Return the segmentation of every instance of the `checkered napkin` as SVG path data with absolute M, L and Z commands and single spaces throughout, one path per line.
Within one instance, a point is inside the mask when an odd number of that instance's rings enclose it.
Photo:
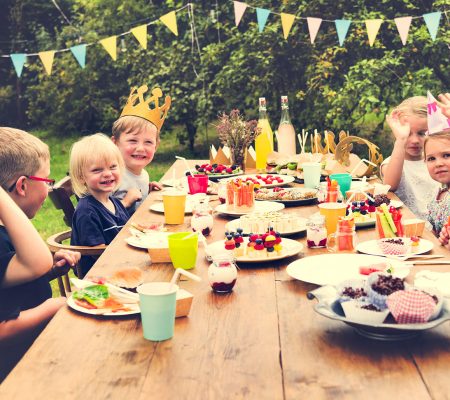
M 395 292 L 388 296 L 387 301 L 387 305 L 391 313 L 394 317 L 397 323 L 402 324 L 419 323 L 423 323 L 427 322 L 433 313 L 436 307 L 436 303 L 431 296 L 423 292 L 415 290 L 404 291 L 404 290 Z

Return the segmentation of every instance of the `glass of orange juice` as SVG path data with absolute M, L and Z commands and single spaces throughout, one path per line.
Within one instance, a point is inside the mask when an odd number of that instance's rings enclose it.
M 339 217 L 345 217 L 346 213 L 346 203 L 328 202 L 326 203 L 322 203 L 318 205 L 320 212 L 325 218 L 325 222 L 328 235 L 336 232 Z

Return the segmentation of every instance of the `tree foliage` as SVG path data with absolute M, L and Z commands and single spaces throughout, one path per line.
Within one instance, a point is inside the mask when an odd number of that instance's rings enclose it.
M 402 46 L 393 18 L 407 15 L 418 17 L 425 13 L 448 8 L 448 0 L 424 0 L 419 3 L 408 0 L 395 0 L 340 2 L 328 0 L 286 0 L 282 2 L 256 0 L 247 4 L 280 12 L 324 18 L 314 45 L 310 43 L 306 19 L 296 20 L 287 40 L 283 39 L 279 15 L 271 14 L 263 32 L 259 33 L 254 9 L 248 8 L 239 26 L 235 27 L 232 1 L 203 1 L 194 1 L 194 16 L 200 54 L 191 31 L 191 21 L 186 8 L 177 14 L 179 33 L 177 38 L 161 23 L 149 24 L 149 50 L 142 49 L 131 34 L 119 39 L 119 57 L 115 63 L 98 43 L 88 47 L 86 68 L 82 70 L 69 52 L 58 53 L 55 58 L 52 76 L 46 75 L 39 60 L 35 57 L 25 68 L 22 77 L 18 80 L 8 58 L 2 58 L 0 64 L 0 113 L 3 124 L 28 126 L 48 129 L 61 135 L 74 132 L 109 131 L 112 123 L 118 116 L 132 85 L 148 84 L 161 86 L 164 93 L 171 93 L 173 104 L 165 130 L 178 123 L 186 127 L 179 139 L 193 148 L 196 134 L 222 111 L 238 108 L 250 118 L 256 117 L 258 96 L 267 97 L 272 125 L 276 125 L 280 112 L 278 104 L 281 95 L 289 95 L 292 120 L 296 128 L 346 130 L 370 139 L 383 146 L 383 121 L 388 110 L 408 96 L 425 94 L 428 89 L 436 94 L 449 89 L 450 82 L 448 21 L 443 13 L 437 39 L 432 41 L 422 17 L 413 19 L 407 46 Z M 59 4 L 73 24 L 67 25 L 50 2 L 41 0 L 5 0 L 6 13 L 0 17 L 0 32 L 5 41 L 0 42 L 2 53 L 27 52 L 66 48 L 79 43 L 94 43 L 105 37 L 127 31 L 134 26 L 156 20 L 162 15 L 187 3 L 180 0 L 161 1 L 135 0 L 60 0 Z M 384 19 L 373 48 L 369 46 L 364 20 L 374 18 Z M 340 18 L 353 20 L 343 47 L 339 46 L 333 21 Z

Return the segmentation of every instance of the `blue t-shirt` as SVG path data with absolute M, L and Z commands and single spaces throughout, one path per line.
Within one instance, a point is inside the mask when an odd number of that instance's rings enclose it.
M 45 275 L 37 279 L 17 286 L 5 288 L 0 288 L 0 322 L 9 320 L 16 319 L 21 311 L 36 307 L 48 299 L 52 297 L 51 287 Z M 15 249 L 4 226 L 0 226 L 0 282 L 3 281 L 6 271 L 10 261 L 15 254 Z
M 117 198 L 109 197 L 115 207 L 115 213 L 110 212 L 107 208 L 92 196 L 89 195 L 80 199 L 73 215 L 72 226 L 71 244 L 82 246 L 94 246 L 102 244 L 110 244 L 120 230 L 123 225 L 125 225 L 129 218 L 129 214 L 121 202 Z M 89 256 L 82 256 L 80 263 L 83 277 L 88 272 L 97 259 L 97 257 Z

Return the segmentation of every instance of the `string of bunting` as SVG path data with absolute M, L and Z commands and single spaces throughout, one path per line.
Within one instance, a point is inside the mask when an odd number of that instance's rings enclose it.
M 191 3 L 189 3 L 180 8 L 163 15 L 157 19 L 133 28 L 128 31 L 102 39 L 97 42 L 79 44 L 68 48 L 56 50 L 43 51 L 36 53 L 17 53 L 6 55 L 2 55 L 3 58 L 10 58 L 15 69 L 17 76 L 21 76 L 27 57 L 38 56 L 42 63 L 47 74 L 51 76 L 55 54 L 70 51 L 82 69 L 86 67 L 86 59 L 87 47 L 100 43 L 113 60 L 117 60 L 117 38 L 130 34 L 134 36 L 143 49 L 147 49 L 147 27 L 160 21 L 175 35 L 178 36 L 177 13 L 186 8 L 190 11 Z
M 285 13 L 279 13 L 266 9 L 252 6 L 244 2 L 234 1 L 235 24 L 238 26 L 247 8 L 251 8 L 256 10 L 256 14 L 259 32 L 263 32 L 270 14 L 280 15 L 284 39 L 287 39 L 295 20 L 306 20 L 307 22 L 311 44 L 314 43 L 322 22 L 329 22 L 335 24 L 336 29 L 340 46 L 342 47 L 351 24 L 365 24 L 367 31 L 370 46 L 373 46 L 382 23 L 392 21 L 383 19 L 352 20 L 344 19 L 328 20 L 320 18 L 310 17 L 300 17 L 293 14 Z M 400 36 L 403 46 L 406 44 L 411 23 L 413 19 L 423 18 L 427 27 L 429 33 L 433 41 L 436 39 L 442 14 L 446 15 L 450 10 L 433 12 L 414 17 L 410 16 L 406 16 L 394 18 L 394 21 Z

